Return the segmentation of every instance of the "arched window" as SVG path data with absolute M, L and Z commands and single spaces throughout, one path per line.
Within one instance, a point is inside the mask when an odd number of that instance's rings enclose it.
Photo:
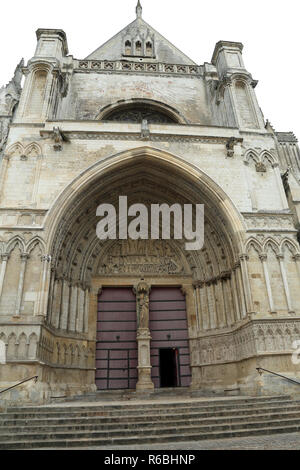
M 132 53 L 132 46 L 131 41 L 127 40 L 125 43 L 125 55 L 131 55 Z
M 103 120 L 110 121 L 124 122 L 141 123 L 143 119 L 147 119 L 148 123 L 153 124 L 157 123 L 158 124 L 179 123 L 176 119 L 160 108 L 142 103 L 140 104 L 136 103 L 131 105 L 121 106 L 107 114 L 103 118 Z
M 151 57 L 153 56 L 153 49 L 152 44 L 149 40 L 146 44 L 146 56 Z
M 139 41 L 137 41 L 136 44 L 136 50 L 135 48 L 136 55 L 142 55 L 142 43 Z

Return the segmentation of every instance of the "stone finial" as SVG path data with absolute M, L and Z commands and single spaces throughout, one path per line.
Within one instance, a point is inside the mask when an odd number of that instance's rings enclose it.
M 141 0 L 138 0 L 137 6 L 136 9 L 136 14 L 137 18 L 141 18 L 142 16 L 142 7 L 140 1 Z

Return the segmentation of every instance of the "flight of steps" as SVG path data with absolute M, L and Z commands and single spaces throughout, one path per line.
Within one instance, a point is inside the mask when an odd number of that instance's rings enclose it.
M 300 430 L 300 403 L 286 396 L 277 397 L 206 399 L 199 400 L 191 399 L 160 402 L 115 403 L 84 403 L 35 407 L 10 408 L 4 413 L 0 413 L 0 449 L 91 448 L 123 445 L 127 446 L 140 444 L 171 443 L 178 441 L 189 441 L 282 433 L 296 432 Z

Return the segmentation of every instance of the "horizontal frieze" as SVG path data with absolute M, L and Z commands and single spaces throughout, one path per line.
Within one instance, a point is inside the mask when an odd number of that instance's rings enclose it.
M 86 72 L 106 73 L 111 72 L 121 73 L 150 74 L 156 74 L 193 76 L 201 74 L 201 66 L 191 65 L 182 65 L 148 62 L 114 61 L 84 60 L 75 60 L 75 71 Z
M 296 230 L 294 226 L 292 214 L 249 214 L 243 213 L 248 229 L 248 231 L 262 231 L 266 232 L 270 231 L 290 231 L 295 232 Z
M 178 134 L 166 134 L 150 133 L 146 140 L 140 133 L 133 133 L 111 132 L 107 133 L 103 132 L 74 132 L 64 131 L 64 134 L 71 140 L 118 140 L 135 141 L 144 140 L 155 142 L 163 142 L 196 143 L 227 144 L 230 139 L 225 137 L 209 136 L 202 136 Z M 50 131 L 41 131 L 41 137 L 52 137 L 52 132 Z M 242 142 L 242 139 L 235 139 L 236 143 Z

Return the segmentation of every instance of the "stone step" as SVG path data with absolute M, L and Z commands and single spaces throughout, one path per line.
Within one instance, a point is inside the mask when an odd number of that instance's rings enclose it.
M 5 412 L 0 414 L 0 419 L 21 417 L 25 418 L 38 417 L 60 417 L 66 414 L 71 415 L 79 414 L 83 416 L 95 415 L 100 416 L 106 416 L 139 415 L 145 415 L 155 411 L 156 414 L 165 413 L 169 410 L 173 412 L 175 410 L 181 413 L 185 413 L 190 410 L 204 410 L 217 411 L 221 409 L 241 408 L 254 408 L 261 404 L 268 406 L 281 406 L 291 404 L 292 400 L 290 398 L 283 400 L 284 399 L 265 401 L 267 400 L 255 401 L 251 401 L 245 400 L 231 403 L 223 402 L 195 402 L 168 404 L 163 403 L 156 407 L 151 403 L 145 403 L 142 408 L 138 405 L 124 406 L 120 405 L 112 406 L 92 406 L 60 407 L 56 406 L 52 407 L 38 407 L 26 408 L 10 409 Z
M 93 420 L 89 419 L 84 422 L 72 423 L 74 422 L 67 423 L 62 419 L 59 424 L 47 423 L 46 427 L 38 423 L 24 423 L 23 426 L 6 426 L 0 428 L 0 438 L 9 434 L 37 433 L 44 434 L 82 431 L 90 432 L 91 431 L 108 431 L 120 430 L 120 426 L 123 430 L 138 430 L 147 428 L 147 430 L 156 429 L 159 424 L 160 428 L 191 426 L 202 425 L 200 426 L 210 425 L 214 425 L 244 423 L 252 422 L 253 423 L 258 423 L 262 422 L 266 423 L 278 420 L 284 421 L 296 419 L 300 419 L 300 411 L 283 413 L 279 411 L 276 413 L 238 416 L 202 418 L 176 417 L 175 418 L 167 416 L 166 419 L 158 423 L 157 420 L 146 421 L 134 421 L 130 423 L 123 422 L 123 423 L 100 422 L 96 419 Z
M 87 449 L 98 447 L 108 447 L 112 445 L 117 446 L 121 445 L 130 446 L 137 444 L 152 444 L 159 443 L 196 441 L 210 439 L 221 439 L 265 435 L 269 434 L 292 433 L 299 432 L 300 426 L 296 425 L 282 426 L 282 423 L 280 426 L 235 430 L 221 431 L 217 431 L 201 434 L 197 432 L 188 432 L 184 434 L 166 434 L 154 436 L 137 436 L 129 437 L 125 436 L 120 438 L 95 438 L 87 437 L 78 439 L 78 438 L 64 440 L 58 439 L 37 440 L 33 442 L 29 440 L 25 441 L 13 441 L 5 443 L 0 443 L 0 449 L 4 450 L 23 449 L 61 449 L 65 448 L 80 449 L 86 448 Z
M 12 407 L 7 410 L 8 413 L 16 413 L 30 411 L 28 412 L 39 411 L 48 411 L 59 410 L 59 409 L 71 411 L 81 409 L 88 410 L 92 408 L 118 410 L 131 409 L 144 410 L 146 405 L 149 404 L 153 409 L 166 408 L 172 408 L 175 406 L 181 406 L 190 407 L 195 405 L 203 406 L 226 405 L 228 406 L 243 403 L 251 404 L 267 402 L 267 403 L 291 400 L 291 397 L 286 395 L 280 395 L 278 396 L 250 397 L 225 398 L 211 399 L 204 400 L 200 399 L 172 400 L 173 401 L 167 400 L 165 402 L 161 399 L 159 403 L 151 400 L 146 400 L 142 403 L 128 402 L 113 404 L 109 401 L 107 404 L 103 402 L 87 405 L 79 405 L 72 406 L 67 403 L 62 404 L 64 405 L 40 406 Z
M 300 430 L 300 417 L 296 418 L 284 420 L 280 419 L 276 420 L 255 422 L 250 421 L 246 422 L 201 425 L 194 425 L 186 424 L 183 426 L 170 426 L 162 428 L 161 426 L 145 427 L 140 426 L 138 429 L 122 429 L 95 431 L 60 432 L 58 431 L 53 432 L 35 433 L 30 433 L 26 432 L 23 434 L 19 433 L 0 435 L 0 445 L 11 441 L 16 442 L 29 441 L 41 441 L 49 439 L 56 440 L 60 440 L 83 439 L 87 438 L 94 439 L 113 439 L 125 437 L 137 437 L 142 440 L 150 434 L 152 436 L 160 436 L 165 434 L 172 435 L 183 435 L 188 433 L 199 434 L 203 434 L 207 435 L 213 432 L 236 431 L 255 428 L 257 429 L 264 428 L 270 429 L 274 427 L 298 427 Z
M 240 409 L 230 408 L 229 410 L 216 412 L 212 411 L 196 411 L 184 413 L 179 413 L 177 409 L 172 414 L 168 413 L 160 414 L 154 413 L 146 416 L 147 421 L 158 421 L 160 422 L 167 419 L 176 421 L 181 419 L 183 416 L 187 419 L 204 419 L 218 416 L 219 417 L 240 417 L 255 415 L 267 415 L 275 413 L 280 414 L 284 412 L 292 413 L 292 412 L 296 414 L 300 412 L 300 404 L 296 405 L 290 404 L 287 406 L 283 406 L 279 407 L 275 406 L 269 407 L 249 408 Z M 68 424 L 82 424 L 82 422 L 95 422 L 96 424 L 103 423 L 103 424 L 112 423 L 124 424 L 134 422 L 145 422 L 145 416 L 138 415 L 110 416 L 96 416 L 93 414 L 88 416 L 84 416 L 75 414 L 74 416 L 64 413 L 66 414 L 58 418 L 50 417 L 43 419 L 37 417 L 30 419 L 0 419 L 0 428 L 5 426 L 5 428 L 16 426 L 22 427 L 23 426 L 34 425 L 38 426 Z
M 300 428 L 300 402 L 292 401 L 289 396 L 281 396 L 206 399 L 162 400 L 158 402 L 149 401 L 125 402 L 78 403 L 70 402 L 63 405 L 23 407 L 14 407 L 0 414 L 0 449 L 67 448 L 77 448 L 101 446 L 140 444 L 189 440 L 210 439 L 243 435 L 256 435 L 283 432 L 297 432 Z
M 133 406 L 129 408 L 127 406 L 118 408 L 105 406 L 93 407 L 95 406 L 85 407 L 57 407 L 44 409 L 43 407 L 37 408 L 30 412 L 30 408 L 22 409 L 17 413 L 8 412 L 0 414 L 0 420 L 7 419 L 17 419 L 52 418 L 62 418 L 66 416 L 74 417 L 79 416 L 85 417 L 94 416 L 102 417 L 141 416 L 147 416 L 153 414 L 154 411 L 156 415 L 169 413 L 184 413 L 200 411 L 217 413 L 220 411 L 225 411 L 233 408 L 233 404 L 205 404 L 198 402 L 199 403 L 171 405 L 167 406 L 163 404 L 158 408 L 154 409 L 151 402 L 142 408 Z M 254 409 L 261 405 L 265 407 L 280 407 L 298 403 L 289 399 L 285 401 L 257 402 L 240 402 L 234 404 L 234 409 Z

